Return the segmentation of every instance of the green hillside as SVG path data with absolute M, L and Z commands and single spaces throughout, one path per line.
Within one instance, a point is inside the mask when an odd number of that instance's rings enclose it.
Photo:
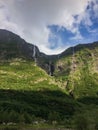
M 21 59 L 14 59 L 4 62 L 0 62 L 0 123 L 2 124 L 3 122 L 7 123 L 11 122 L 16 123 L 27 123 L 31 124 L 35 122 L 35 121 L 51 123 L 54 121 L 60 122 L 66 119 L 68 119 L 72 117 L 78 105 L 70 96 L 66 95 L 65 91 L 63 91 L 58 87 L 56 82 L 54 78 L 50 76 L 43 70 L 36 66 L 34 62 L 30 61 L 26 61 Z
M 84 45 L 79 45 L 73 48 L 71 48 L 70 47 L 69 54 L 63 55 L 56 63 L 56 68 L 55 75 L 62 83 L 62 88 L 63 88 L 69 93 L 71 92 L 75 98 L 80 98 L 92 96 L 97 97 L 98 95 L 98 60 L 98 44 L 96 41 L 96 43 Z M 73 50 L 74 48 L 74 53 L 73 55 Z
M 36 66 L 34 62 L 32 61 L 27 61 L 20 59 L 15 59 L 11 60 L 7 62 L 1 62 L 0 65 L 1 65 L 0 68 L 0 72 L 1 76 L 0 81 L 1 89 L 6 89 L 23 90 L 37 90 L 35 91 L 46 89 L 55 89 L 53 90 L 57 89 L 57 86 L 52 84 L 53 81 L 54 83 L 54 80 L 46 74 L 46 72 L 40 68 Z
M 67 93 L 80 103 L 82 103 L 82 107 L 81 104 L 78 110 L 74 114 L 73 122 L 77 124 L 76 125 L 75 129 L 80 130 L 97 130 L 98 128 L 98 122 L 97 124 L 98 118 L 98 77 L 98 42 L 96 42 L 91 44 L 86 44 L 82 45 L 82 44 L 70 48 L 61 54 L 55 64 L 56 68 L 55 69 L 55 75 L 57 82 L 59 82 L 60 87 L 64 90 L 66 90 Z
M 12 33 L 5 30 L 0 30 L 0 130 L 11 130 L 11 127 L 13 127 L 13 130 L 21 130 L 25 127 L 37 128 L 35 127 L 44 128 L 55 127 L 59 128 L 60 127 L 69 128 L 77 130 L 98 130 L 98 87 L 98 42 L 93 43 L 89 44 L 81 44 L 74 47 L 69 48 L 65 51 L 59 55 L 55 55 L 49 56 L 44 54 L 40 52 L 38 48 L 26 42 L 18 36 Z M 36 49 L 36 56 L 32 57 L 33 52 L 35 47 Z M 49 76 L 49 70 L 53 70 L 53 76 Z M 37 64 L 34 63 L 34 58 L 38 59 L 37 60 Z M 22 126 L 22 128 L 18 128 L 18 126 Z

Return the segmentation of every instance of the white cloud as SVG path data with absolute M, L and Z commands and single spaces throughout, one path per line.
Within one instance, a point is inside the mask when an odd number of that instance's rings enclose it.
M 78 29 L 73 26 L 73 24 L 75 21 L 73 15 L 81 15 L 80 19 L 80 22 L 83 18 L 86 23 L 84 24 L 89 24 L 89 25 L 93 24 L 91 22 L 88 14 L 83 14 L 84 11 L 88 3 L 88 1 L 92 1 L 90 0 L 0 0 L 0 5 L 2 5 L 5 7 L 0 9 L 0 28 L 4 28 L 14 32 L 18 34 L 27 41 L 33 44 L 36 44 L 40 49 L 42 51 L 48 54 L 58 53 L 62 50 L 66 48 L 66 46 L 60 46 L 56 49 L 58 50 L 51 50 L 48 48 L 50 43 L 48 42 L 49 34 L 51 33 L 50 30 L 48 30 L 47 26 L 50 25 L 58 25 L 62 27 L 63 26 L 69 30 L 70 30 L 75 33 L 77 32 L 77 36 L 81 37 L 81 35 L 79 35 Z M 95 7 L 95 11 L 96 9 L 98 7 Z M 81 13 L 82 14 L 84 15 L 82 17 Z M 9 20 L 8 18 L 9 16 Z
M 94 0 L 94 14 L 97 19 L 98 17 L 98 0 L 96 3 L 96 0 Z

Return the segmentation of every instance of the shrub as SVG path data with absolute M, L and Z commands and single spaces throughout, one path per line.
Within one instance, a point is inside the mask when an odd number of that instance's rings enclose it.
M 78 115 L 77 117 L 76 115 L 75 124 L 75 129 L 78 130 L 89 130 L 89 122 L 87 118 L 83 115 Z

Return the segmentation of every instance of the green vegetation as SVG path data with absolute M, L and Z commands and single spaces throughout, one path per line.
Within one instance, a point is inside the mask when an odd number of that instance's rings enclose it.
M 98 70 L 98 43 L 89 44 L 85 45 L 79 45 L 74 48 L 75 52 L 73 56 L 72 47 L 58 56 L 47 56 L 44 54 L 39 52 L 39 51 L 36 47 L 38 53 L 37 58 L 39 66 L 36 66 L 34 62 L 30 59 L 32 58 L 32 54 L 33 46 L 20 39 L 21 44 L 18 42 L 19 38 L 13 34 L 11 40 L 6 42 L 6 38 L 2 38 L 0 45 L 0 130 L 15 130 L 30 129 L 35 128 L 33 129 L 40 128 L 70 128 L 73 130 L 98 130 Z M 49 72 L 49 62 L 52 58 L 55 69 L 54 76 L 50 76 L 45 72 Z
M 23 90 L 37 90 L 50 88 L 55 90 L 57 87 L 57 89 L 59 88 L 55 85 L 52 85 L 53 79 L 48 76 L 43 70 L 36 66 L 35 66 L 33 62 L 27 61 L 21 61 L 21 59 L 17 59 L 19 60 L 18 62 L 16 58 L 15 60 L 11 60 L 11 63 L 10 61 L 5 63 L 6 62 L 1 63 L 0 68 L 0 72 L 1 76 L 0 81 L 0 88 L 2 89 L 6 89 Z
M 77 130 L 97 130 L 98 128 L 98 110 L 97 112 L 98 106 L 98 59 L 98 43 L 93 44 L 88 46 L 87 45 L 83 47 L 83 45 L 79 45 L 74 48 L 75 50 L 75 52 L 73 56 L 70 49 L 70 53 L 65 53 L 68 55 L 62 55 L 62 56 L 56 63 L 56 69 L 55 74 L 57 82 L 60 82 L 60 86 L 70 95 L 76 100 L 80 103 L 80 106 L 76 112 L 73 117 L 73 123 L 70 124 Z
M 98 60 L 97 62 L 98 54 L 98 46 L 96 42 L 95 46 L 96 45 L 95 47 L 92 45 L 88 47 L 88 48 L 84 46 L 84 48 L 79 49 L 79 46 L 76 46 L 74 49 L 76 50 L 73 56 L 71 53 L 71 55 L 61 56 L 63 57 L 56 61 L 56 67 L 55 76 L 58 78 L 56 79 L 62 83 L 61 85 L 63 89 L 64 87 L 65 89 L 69 94 L 71 90 L 72 91 L 75 98 L 80 98 L 89 96 L 93 96 L 97 97 L 98 95 Z
M 14 124 L 34 124 L 47 123 L 51 125 L 58 125 L 63 123 L 61 122 L 65 120 L 70 120 L 74 113 L 78 107 L 78 103 L 73 99 L 70 96 L 66 95 L 65 91 L 59 88 L 54 78 L 50 76 L 47 75 L 45 71 L 44 71 L 38 67 L 31 61 L 27 61 L 19 59 L 15 59 L 8 61 L 4 62 L 4 61 L 0 63 L 0 122 L 1 124 L 5 123 L 6 124 L 10 123 Z M 68 124 L 63 124 L 64 125 L 68 126 L 66 125 Z
M 92 89 L 92 96 L 87 96 L 82 93 L 80 93 L 81 91 L 85 91 L 86 87 L 86 83 L 84 88 L 82 90 L 80 85 L 78 89 L 74 90 L 77 95 L 78 98 L 76 99 L 67 94 L 68 88 L 65 87 L 65 89 L 61 89 L 61 84 L 63 80 L 67 80 L 67 78 L 64 78 L 64 74 L 62 80 L 58 81 L 57 77 L 53 77 L 49 76 L 46 72 L 37 66 L 31 61 L 27 61 L 20 59 L 15 59 L 7 61 L 6 61 L 2 61 L 0 64 L 0 125 L 1 123 L 0 128 L 2 130 L 10 129 L 14 130 L 23 129 L 20 127 L 29 128 L 57 128 L 59 127 L 74 128 L 78 130 L 97 130 L 98 126 L 97 120 L 98 118 L 98 100 L 97 95 L 95 95 L 96 90 Z M 83 76 L 89 76 L 89 74 L 86 70 L 85 68 L 81 70 L 82 74 L 85 70 L 85 75 Z M 83 84 L 83 80 L 79 80 L 82 81 L 79 83 Z M 91 92 L 87 91 L 89 95 L 91 94 Z M 85 77 L 87 82 L 89 79 Z M 92 82 L 91 79 L 90 82 Z

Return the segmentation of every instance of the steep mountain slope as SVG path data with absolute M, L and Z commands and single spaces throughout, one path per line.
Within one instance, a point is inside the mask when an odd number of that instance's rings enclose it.
M 13 33 L 6 30 L 1 30 L 0 28 L 0 57 L 1 61 L 3 59 L 4 61 L 4 59 L 19 58 L 31 59 L 34 57 L 32 57 L 33 55 L 34 45 L 27 43 L 17 35 Z M 39 51 L 37 47 L 36 48 L 37 55 L 39 55 Z
M 56 63 L 56 69 L 55 74 L 62 83 L 62 87 L 64 87 L 69 93 L 73 94 L 76 98 L 88 96 L 98 96 L 98 60 L 98 42 L 97 42 L 90 44 L 78 45 L 74 47 L 70 48 L 66 51 L 61 54 L 60 57 Z
M 98 92 L 97 93 L 98 89 L 97 90 L 98 82 L 97 83 L 98 76 L 98 61 L 97 63 L 98 55 L 98 42 L 93 43 L 89 44 L 81 44 L 74 47 L 72 47 L 68 49 L 59 55 L 55 55 L 49 56 L 42 53 L 41 53 L 37 47 L 31 44 L 27 43 L 22 39 L 18 36 L 8 31 L 4 30 L 0 30 L 0 60 L 7 60 L 15 58 L 20 58 L 28 60 L 36 60 L 33 58 L 36 58 L 37 62 L 37 65 L 44 69 L 47 73 L 51 73 L 49 71 L 53 70 L 54 72 L 55 69 L 54 76 L 54 77 L 56 81 L 59 86 L 60 87 L 66 90 L 67 93 L 77 98 L 80 97 L 89 95 L 92 96 L 96 96 Z M 34 55 L 34 47 L 36 51 L 35 57 L 32 55 Z M 52 68 L 51 66 L 53 66 L 53 69 Z M 94 90 L 93 88 L 94 85 Z
M 73 114 L 78 105 L 77 105 L 76 101 L 75 101 L 57 86 L 55 80 L 44 71 L 35 65 L 35 63 L 31 61 L 28 61 L 20 59 L 12 59 L 14 60 L 0 62 L 0 123 L 6 122 L 5 123 L 11 122 L 16 123 L 31 123 L 36 121 L 47 122 L 51 122 L 55 120 L 59 122 L 66 119 L 66 117 L 72 117 Z
M 75 101 L 63 91 L 59 87 L 55 81 L 55 79 L 47 74 L 47 73 L 35 64 L 34 60 L 36 60 L 31 56 L 34 52 L 34 48 L 35 46 L 25 42 L 25 41 L 18 36 L 8 31 L 4 30 L 0 30 L 0 123 L 9 123 L 9 122 L 22 124 L 20 123 L 32 123 L 36 121 L 41 122 L 51 122 L 55 120 L 59 121 L 62 120 L 66 119 L 66 117 L 72 117 L 73 114 L 77 105 Z M 47 65 L 48 60 L 47 56 L 44 54 L 39 52 L 38 48 L 36 46 L 36 53 L 37 53 L 36 57 L 38 61 L 37 65 L 38 64 L 41 63 L 41 66 L 45 66 L 44 63 L 46 63 Z
M 47 71 L 48 74 L 49 62 L 50 60 L 53 61 L 58 58 L 56 57 L 58 56 L 53 55 L 55 56 L 51 56 L 45 55 L 46 54 L 40 52 L 37 46 L 36 46 L 32 44 L 28 43 L 17 35 L 9 31 L 0 29 L 0 61 L 3 60 L 7 60 L 15 58 L 20 58 L 28 60 L 32 60 L 34 61 L 36 60 L 38 66 L 39 66 Z
M 40 52 L 37 47 L 26 42 L 18 36 L 8 31 L 4 30 L 0 30 L 0 123 L 10 123 L 8 122 L 23 124 L 25 123 L 30 124 L 38 122 L 42 123 L 51 123 L 54 125 L 58 124 L 67 126 L 68 127 L 73 127 L 73 121 L 80 121 L 80 125 L 88 121 L 92 126 L 91 130 L 94 130 L 96 125 L 98 126 L 98 123 L 96 123 L 96 119 L 98 119 L 96 115 L 98 115 L 98 81 L 98 42 L 90 44 L 81 44 L 70 48 L 65 51 L 59 55 L 48 56 Z M 53 76 L 49 76 L 47 73 L 54 68 Z M 36 48 L 36 56 L 34 57 L 34 51 Z M 88 117 L 91 119 L 84 119 Z M 37 62 L 34 61 L 37 60 Z

